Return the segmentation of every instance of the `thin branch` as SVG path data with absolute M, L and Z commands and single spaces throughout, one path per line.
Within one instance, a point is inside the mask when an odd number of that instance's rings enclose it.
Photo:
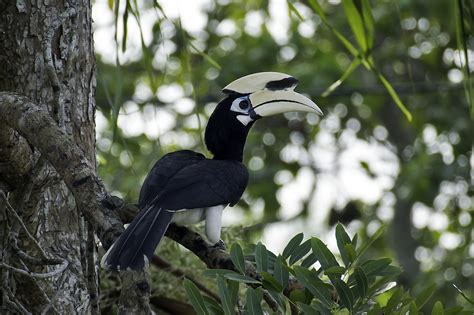
M 8 199 L 3 191 L 0 191 L 0 194 L 5 202 L 6 206 L 6 210 L 7 208 L 14 216 L 25 232 L 26 234 L 33 243 L 37 248 L 41 254 L 43 258 L 44 263 L 43 264 L 55 265 L 56 264 L 64 264 L 65 260 L 61 258 L 57 259 L 53 259 L 48 257 L 48 256 L 41 246 L 29 231 L 24 223 L 22 219 L 14 209 L 9 202 Z
M 17 273 L 33 278 L 42 279 L 50 278 L 58 275 L 66 270 L 69 264 L 65 259 L 62 264 L 59 267 L 52 271 L 44 273 L 37 273 L 28 271 L 23 269 L 17 268 L 2 262 L 0 264 L 0 268 L 4 268 Z
M 54 300 L 55 301 L 59 294 L 61 288 L 66 280 L 66 273 L 63 273 L 59 281 L 59 284 L 53 297 L 48 301 L 48 305 L 45 307 L 41 313 L 41 315 L 43 315 L 47 314 L 50 309 L 52 308 L 57 311 L 53 304 Z
M 15 296 L 10 289 L 11 288 L 5 287 L 7 288 L 3 288 L 7 294 L 3 296 L 6 298 L 6 304 L 9 305 L 17 310 L 22 314 L 32 314 L 26 308 Z
M 152 258 L 151 263 L 155 266 L 168 272 L 179 278 L 185 278 L 189 280 L 195 284 L 201 291 L 205 293 L 210 297 L 214 299 L 215 301 L 220 302 L 219 296 L 200 282 L 180 269 L 172 266 L 172 265 L 163 259 L 155 255 Z

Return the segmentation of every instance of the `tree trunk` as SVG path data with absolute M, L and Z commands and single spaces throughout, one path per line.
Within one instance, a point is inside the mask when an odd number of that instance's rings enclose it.
M 77 208 L 74 197 L 59 175 L 47 160 L 15 131 L 2 123 L 0 128 L 0 246 L 2 261 L 2 313 L 54 313 L 65 314 L 97 312 L 97 275 L 94 234 Z M 89 1 L 49 1 L 1 0 L 0 5 L 0 91 L 15 92 L 26 96 L 48 111 L 63 131 L 67 133 L 83 151 L 85 156 L 95 165 L 94 99 L 95 85 L 95 69 L 91 25 L 91 5 Z M 45 251 L 44 256 L 37 244 Z

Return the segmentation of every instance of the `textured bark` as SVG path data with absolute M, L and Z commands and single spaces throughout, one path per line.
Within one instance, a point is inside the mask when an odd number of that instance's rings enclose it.
M 91 32 L 91 4 L 87 1 L 76 2 L 50 0 L 46 1 L 18 1 L 0 1 L 0 91 L 15 92 L 26 96 L 40 106 L 74 141 L 83 151 L 84 156 L 95 165 L 94 103 L 95 65 Z M 44 279 L 23 275 L 11 269 L 2 269 L 2 288 L 9 288 L 2 291 L 2 312 L 20 313 L 29 312 L 36 314 L 43 312 L 66 314 L 95 312 L 91 306 L 93 298 L 88 287 L 87 275 L 95 272 L 94 263 L 94 247 L 82 248 L 83 238 L 89 230 L 77 208 L 73 195 L 51 164 L 17 132 L 2 122 L 0 126 L 0 188 L 7 193 L 9 202 L 49 258 L 67 259 L 68 267 L 65 271 Z M 6 201 L 2 199 L 0 219 L 2 263 L 24 270 L 28 268 L 31 272 L 42 273 L 57 270 L 57 265 L 36 265 L 32 263 L 41 256 L 22 226 L 5 208 Z M 34 135 L 47 143 L 49 139 Z M 8 118 L 2 113 L 1 120 Z

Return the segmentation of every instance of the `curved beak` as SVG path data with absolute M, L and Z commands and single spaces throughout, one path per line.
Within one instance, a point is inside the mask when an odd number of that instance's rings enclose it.
M 273 72 L 261 72 L 248 75 L 238 79 L 227 85 L 223 90 L 224 93 L 230 94 L 235 93 L 243 95 L 248 95 L 253 108 L 250 116 L 253 120 L 255 118 L 251 116 L 259 117 L 263 117 L 291 111 L 314 112 L 323 116 L 321 109 L 312 101 L 308 98 L 294 91 L 294 89 L 298 83 L 297 79 L 285 73 Z
M 264 117 L 287 112 L 295 111 L 308 112 L 313 112 L 323 116 L 321 109 L 312 101 L 308 98 L 290 89 L 282 90 L 272 90 L 264 89 L 250 94 L 249 97 L 255 113 L 259 116 Z

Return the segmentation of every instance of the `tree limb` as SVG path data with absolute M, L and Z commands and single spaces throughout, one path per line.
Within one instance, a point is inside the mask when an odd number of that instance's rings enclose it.
M 104 247 L 108 248 L 123 231 L 123 225 L 113 210 L 106 207 L 106 200 L 110 197 L 102 182 L 95 172 L 95 168 L 87 158 L 84 153 L 65 132 L 61 130 L 45 108 L 38 106 L 22 95 L 8 92 L 0 92 L 0 121 L 14 129 L 42 153 L 59 174 L 73 194 L 78 207 L 92 224 Z

